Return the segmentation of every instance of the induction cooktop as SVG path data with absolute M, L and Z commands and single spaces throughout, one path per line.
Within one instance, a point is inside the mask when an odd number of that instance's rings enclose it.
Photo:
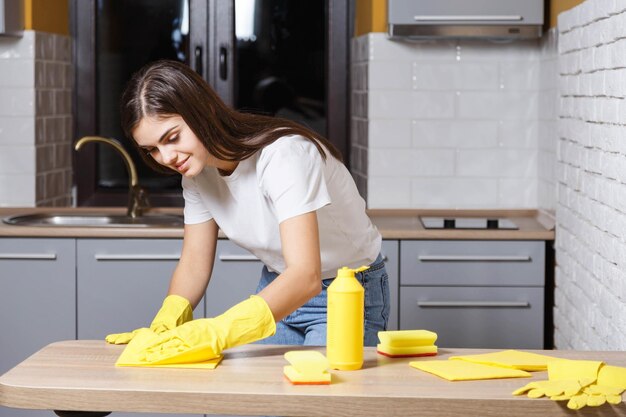
M 495 218 L 487 217 L 483 218 L 469 217 L 419 217 L 425 229 L 494 229 L 515 230 L 519 228 L 514 222 L 509 219 L 503 218 Z

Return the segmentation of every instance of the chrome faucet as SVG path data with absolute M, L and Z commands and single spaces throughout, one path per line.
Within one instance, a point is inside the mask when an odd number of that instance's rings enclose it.
M 78 151 L 86 142 L 96 142 L 108 144 L 118 151 L 125 161 L 129 177 L 129 200 L 127 212 L 128 216 L 135 218 L 142 215 L 144 211 L 150 207 L 146 191 L 139 186 L 136 168 L 130 156 L 121 144 L 120 142 L 114 139 L 96 136 L 86 136 L 77 141 L 75 145 L 75 150 Z

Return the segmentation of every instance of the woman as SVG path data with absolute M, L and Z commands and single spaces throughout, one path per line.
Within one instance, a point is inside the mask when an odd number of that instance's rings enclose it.
M 159 170 L 176 171 L 182 175 L 185 225 L 182 254 L 171 280 L 168 295 L 150 328 L 161 336 L 157 345 L 181 344 L 206 349 L 218 356 L 226 348 L 263 339 L 265 343 L 319 345 L 326 344 L 326 289 L 341 266 L 356 267 L 369 264 L 370 268 L 358 276 L 365 288 L 365 345 L 376 345 L 378 331 L 385 329 L 389 310 L 389 292 L 386 271 L 380 254 L 381 236 L 365 214 L 365 204 L 339 154 L 332 144 L 309 129 L 288 120 L 237 112 L 227 107 L 205 81 L 187 66 L 174 61 L 159 61 L 144 68 L 131 79 L 122 99 L 122 123 L 125 133 L 141 151 L 148 164 Z M 219 228 L 231 240 L 256 255 L 264 264 L 257 293 L 216 318 L 191 320 L 191 310 L 202 298 L 211 276 Z M 137 332 L 106 336 L 109 343 L 127 343 Z

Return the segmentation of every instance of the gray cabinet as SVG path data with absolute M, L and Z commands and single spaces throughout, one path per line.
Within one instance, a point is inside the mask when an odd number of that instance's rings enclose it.
M 0 374 L 4 373 L 23 360 L 46 345 L 56 341 L 72 339 L 76 338 L 75 291 L 75 239 L 44 239 L 10 238 L 0 240 Z M 22 410 L 0 407 L 0 417 L 50 417 L 51 411 Z
M 439 336 L 437 344 L 442 347 L 543 349 L 544 343 L 545 241 L 401 241 L 400 292 L 400 329 L 428 329 L 436 332 Z
M 107 334 L 130 331 L 140 327 L 147 327 L 160 307 L 168 289 L 170 278 L 179 259 L 182 247 L 182 240 L 178 239 L 77 239 L 77 293 L 78 339 L 103 339 Z M 203 299 L 194 310 L 194 318 L 204 317 Z M 137 413 L 112 413 L 116 417 L 135 417 L 145 415 Z M 176 416 L 173 414 L 159 414 L 159 416 Z
M 167 293 L 170 279 L 181 253 L 182 240 L 176 239 L 77 239 L 77 285 L 78 339 L 102 339 L 108 334 L 128 331 L 149 325 Z M 194 312 L 194 317 L 204 317 L 204 304 L 201 300 Z
M 226 239 L 220 239 L 217 246 L 213 271 L 211 279 L 205 295 L 206 303 L 206 317 L 213 317 L 222 313 L 234 305 L 246 299 L 251 295 L 255 293 L 261 274 L 263 263 L 251 253 Z
M 400 244 L 398 240 L 383 240 L 382 244 L 381 253 L 385 261 L 386 270 L 388 275 L 389 288 L 390 292 L 390 312 L 388 322 L 388 330 L 397 330 L 399 325 L 399 259 L 399 246 Z

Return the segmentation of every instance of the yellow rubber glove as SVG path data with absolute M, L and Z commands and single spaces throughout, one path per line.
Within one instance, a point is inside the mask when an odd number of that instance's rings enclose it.
M 599 371 L 596 383 L 584 388 L 581 392 L 571 397 L 568 402 L 567 407 L 574 410 L 578 410 L 586 406 L 599 406 L 607 402 L 614 405 L 620 404 L 622 400 L 621 394 L 626 390 L 626 368 L 622 367 L 604 365 Z
M 253 295 L 248 299 L 234 306 L 221 315 L 214 318 L 193 320 L 158 335 L 146 343 L 134 358 L 127 358 L 127 363 L 118 365 L 156 365 L 203 362 L 218 357 L 223 350 L 240 345 L 250 343 L 274 335 L 276 328 L 274 318 L 271 311 L 263 298 Z
M 548 363 L 548 374 L 549 380 L 545 381 L 536 381 L 528 383 L 527 385 L 514 391 L 512 395 L 520 395 L 526 393 L 529 398 L 538 398 L 543 396 L 547 396 L 554 400 L 559 400 L 568 399 L 577 394 L 585 387 L 593 384 L 596 380 L 599 368 L 603 363 L 599 361 L 567 360 L 556 360 Z
M 164 300 L 161 308 L 157 313 L 150 326 L 150 330 L 156 333 L 162 333 L 193 319 L 193 310 L 188 300 L 183 297 L 176 295 L 169 295 Z M 126 344 L 130 342 L 140 329 L 130 332 L 107 335 L 105 339 L 107 343 L 116 344 Z

